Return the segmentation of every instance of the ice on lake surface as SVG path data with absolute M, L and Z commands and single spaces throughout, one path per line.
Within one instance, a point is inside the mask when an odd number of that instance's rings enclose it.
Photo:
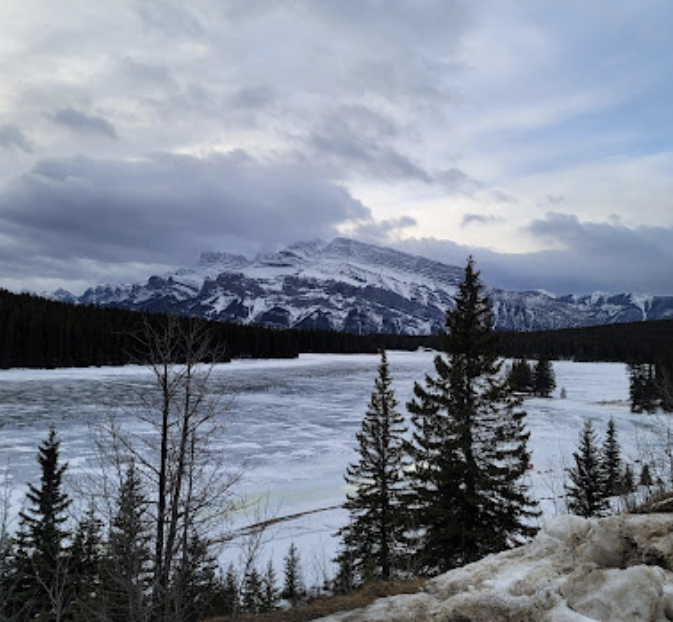
M 272 516 L 283 516 L 342 504 L 346 491 L 343 475 L 347 465 L 356 458 L 356 435 L 369 402 L 380 357 L 374 355 L 303 355 L 293 360 L 244 360 L 216 366 L 209 387 L 229 405 L 223 416 L 228 420 L 226 437 L 217 440 L 229 466 L 236 467 L 245 463 L 245 476 L 238 489 L 242 495 L 264 496 L 267 510 Z M 17 485 L 16 498 L 22 497 L 22 485 L 39 477 L 35 455 L 51 424 L 55 424 L 62 442 L 62 455 L 69 463 L 70 478 L 89 469 L 93 454 L 88 424 L 115 411 L 129 427 L 134 425 L 139 393 L 151 390 L 152 377 L 148 369 L 137 367 L 114 368 L 53 370 L 0 370 L 0 472 L 8 469 Z M 629 413 L 626 366 L 618 363 L 579 363 L 554 361 L 557 389 L 553 399 L 532 398 L 525 401 L 532 453 L 531 484 L 546 515 L 563 512 L 562 469 L 570 463 L 584 419 L 592 419 L 600 437 L 610 417 L 614 417 L 626 457 L 635 460 L 640 452 L 640 443 L 657 419 Z M 332 556 L 336 542 L 332 534 L 348 519 L 344 510 L 331 510 L 279 524 L 267 532 L 269 555 L 280 556 L 293 540 L 306 558 L 319 565 Z M 401 412 L 412 393 L 414 381 L 422 382 L 426 373 L 434 374 L 433 352 L 389 352 L 390 371 Z M 255 522 L 256 516 L 237 516 L 238 523 Z M 560 390 L 565 389 L 566 399 L 559 399 Z

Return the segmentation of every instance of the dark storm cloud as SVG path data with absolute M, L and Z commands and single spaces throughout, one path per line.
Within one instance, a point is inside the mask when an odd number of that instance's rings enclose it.
M 117 132 L 112 124 L 104 118 L 87 114 L 71 108 L 66 108 L 47 115 L 53 122 L 74 132 L 82 134 L 92 134 L 104 136 L 114 139 L 118 138 Z
M 30 154 L 33 150 L 33 146 L 25 136 L 17 127 L 9 125 L 0 126 L 0 147 L 7 148 L 15 148 L 23 151 Z
M 72 257 L 87 258 L 96 262 L 160 262 L 176 265 L 190 265 L 205 250 L 223 250 L 227 240 L 238 238 L 241 244 L 285 242 L 336 235 L 336 225 L 348 219 L 370 219 L 369 211 L 343 188 L 325 181 L 308 170 L 285 166 L 260 164 L 241 152 L 202 158 L 162 154 L 140 161 L 101 160 L 82 157 L 45 160 L 37 163 L 33 170 L 8 184 L 0 195 L 0 224 L 3 232 L 19 247 L 60 260 Z
M 610 222 L 582 222 L 574 215 L 550 212 L 544 218 L 532 222 L 527 229 L 528 233 L 563 247 L 559 249 L 523 254 L 505 254 L 482 248 L 462 246 L 449 241 L 428 238 L 396 242 L 396 247 L 460 266 L 469 253 L 474 255 L 486 283 L 494 287 L 519 290 L 545 290 L 558 294 L 604 291 L 614 293 L 628 292 L 670 295 L 673 284 L 670 267 L 673 263 L 673 228 L 657 227 L 642 227 L 630 228 Z

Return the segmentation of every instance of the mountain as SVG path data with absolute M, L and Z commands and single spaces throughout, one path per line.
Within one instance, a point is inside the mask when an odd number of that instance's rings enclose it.
M 454 293 L 463 276 L 463 267 L 450 266 L 421 257 L 338 237 L 330 243 L 319 241 L 294 244 L 278 252 L 261 254 L 253 259 L 226 253 L 204 253 L 196 266 L 149 278 L 146 283 L 127 285 L 102 285 L 89 289 L 78 299 L 62 290 L 53 294 L 53 298 L 85 304 L 172 313 L 279 328 L 324 329 L 356 333 L 429 334 L 442 329 L 446 310 L 451 307 Z M 602 294 L 556 296 L 540 291 L 517 292 L 491 289 L 496 329 L 521 331 L 575 327 L 644 320 L 673 318 L 673 297 Z

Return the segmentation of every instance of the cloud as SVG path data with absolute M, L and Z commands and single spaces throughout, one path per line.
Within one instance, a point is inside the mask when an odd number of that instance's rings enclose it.
M 484 188 L 484 184 L 473 178 L 463 171 L 457 168 L 452 168 L 436 173 L 436 179 L 448 194 L 463 195 L 472 195 Z
M 318 162 L 334 175 L 350 177 L 355 173 L 378 179 L 398 181 L 403 180 L 431 183 L 432 179 L 430 175 L 406 155 L 397 150 L 394 145 L 395 138 L 402 132 L 402 128 L 389 116 L 373 108 L 358 104 L 344 104 L 327 111 L 316 128 L 309 136 L 307 142 L 311 154 L 310 159 Z
M 104 136 L 114 139 L 118 138 L 117 132 L 112 124 L 104 118 L 96 116 L 92 116 L 77 110 L 71 108 L 67 108 L 48 115 L 53 122 L 76 133 L 83 134 L 92 134 Z
M 634 258 L 645 257 L 651 260 L 657 260 L 666 256 L 664 244 L 672 245 L 671 230 L 660 227 L 644 227 L 630 228 L 621 225 L 613 220 L 609 222 L 581 222 L 577 215 L 550 211 L 541 219 L 535 220 L 527 226 L 528 232 L 542 241 L 560 246 L 566 250 L 581 254 L 611 257 L 621 254 Z
M 409 216 L 403 216 L 398 218 L 379 221 L 369 221 L 357 223 L 350 235 L 359 240 L 375 244 L 385 245 L 399 238 L 403 234 L 404 230 L 416 226 L 417 224 L 416 220 Z
M 229 103 L 235 108 L 239 108 L 247 110 L 252 109 L 263 109 L 273 104 L 276 99 L 276 94 L 273 88 L 266 85 L 259 85 L 257 86 L 247 86 L 240 89 L 229 98 Z
M 499 221 L 500 219 L 492 215 L 488 215 L 469 213 L 464 215 L 461 224 L 462 227 L 465 227 L 475 223 L 485 224 Z
M 25 136 L 17 127 L 9 125 L 0 126 L 0 147 L 9 148 L 16 148 L 27 153 L 33 153 L 33 147 L 29 140 Z
M 338 185 L 325 181 L 312 170 L 257 162 L 241 151 L 202 158 L 160 154 L 141 160 L 94 159 L 85 157 L 40 160 L 32 170 L 7 184 L 0 193 L 0 228 L 10 241 L 2 248 L 24 249 L 24 257 L 50 257 L 66 266 L 68 261 L 82 258 L 95 263 L 123 264 L 128 262 L 171 265 L 191 265 L 203 250 L 246 250 L 263 244 L 288 243 L 299 239 L 330 238 L 338 234 L 337 227 L 347 221 L 371 219 L 369 210 Z M 239 248 L 230 246 L 235 238 Z
M 531 222 L 523 232 L 549 244 L 556 245 L 556 249 L 524 254 L 500 253 L 488 249 L 457 244 L 451 241 L 426 238 L 394 241 L 395 247 L 456 265 L 462 265 L 468 254 L 474 255 L 486 283 L 494 287 L 518 290 L 545 290 L 560 294 L 605 291 L 613 293 L 629 292 L 670 295 L 671 285 L 670 267 L 673 263 L 673 227 L 641 227 L 629 228 L 614 222 L 584 222 L 574 215 L 549 211 L 545 217 Z

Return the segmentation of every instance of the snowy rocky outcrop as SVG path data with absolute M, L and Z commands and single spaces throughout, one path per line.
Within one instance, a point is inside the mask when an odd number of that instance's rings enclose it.
M 65 301 L 204 317 L 211 319 L 282 328 L 326 329 L 356 333 L 431 334 L 443 328 L 446 310 L 451 307 L 457 284 L 463 279 L 463 269 L 409 254 L 338 237 L 329 243 L 319 241 L 294 244 L 278 252 L 261 254 L 253 259 L 226 253 L 205 253 L 197 265 L 160 276 L 153 276 L 144 283 L 125 285 L 101 285 L 91 288 L 77 299 L 65 291 L 55 292 L 51 297 Z M 557 297 L 545 292 L 517 292 L 490 290 L 496 328 L 506 330 L 540 330 L 673 317 L 673 297 L 598 294 Z
M 361 610 L 340 613 L 324 618 L 323 622 L 599 622 L 664 622 L 673 620 L 673 531 L 673 514 L 651 514 L 647 515 L 625 515 L 588 520 L 572 516 L 557 517 L 549 521 L 529 544 L 449 572 L 430 581 L 422 593 L 382 599 Z

